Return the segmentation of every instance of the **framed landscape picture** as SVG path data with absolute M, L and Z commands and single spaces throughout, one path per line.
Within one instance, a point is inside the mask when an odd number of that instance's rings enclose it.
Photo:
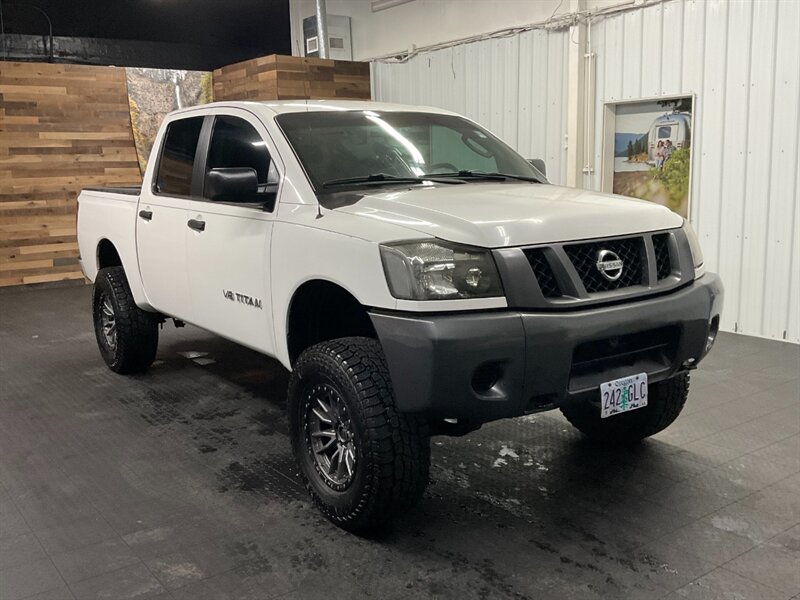
M 212 102 L 212 76 L 211 72 L 148 68 L 126 68 L 126 74 L 131 122 L 141 173 L 144 174 L 148 157 L 160 125 L 167 113 L 185 107 Z
M 691 152 L 693 129 L 693 96 L 684 96 L 613 104 L 608 106 L 606 125 L 614 124 L 605 131 L 613 133 L 613 137 L 606 134 L 606 150 L 604 154 L 604 189 L 614 193 L 655 202 L 669 208 L 683 217 L 688 219 L 691 173 Z

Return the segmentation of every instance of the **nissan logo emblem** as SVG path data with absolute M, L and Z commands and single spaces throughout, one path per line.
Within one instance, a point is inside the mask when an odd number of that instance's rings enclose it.
M 603 249 L 598 252 L 596 266 L 601 275 L 609 281 L 616 281 L 621 277 L 624 264 L 617 254 L 610 250 Z

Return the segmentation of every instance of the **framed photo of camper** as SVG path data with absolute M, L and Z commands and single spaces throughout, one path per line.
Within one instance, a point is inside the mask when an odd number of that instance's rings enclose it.
M 694 96 L 678 96 L 646 99 L 607 104 L 604 125 L 604 141 L 602 186 L 605 191 L 655 202 L 667 207 L 688 220 L 691 185 L 693 118 Z

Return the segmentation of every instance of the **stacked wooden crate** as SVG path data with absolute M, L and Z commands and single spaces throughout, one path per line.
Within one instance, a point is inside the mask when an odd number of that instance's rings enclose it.
M 371 99 L 369 63 L 332 60 L 315 58 L 270 55 L 223 67 L 213 72 L 214 101 L 229 100 L 333 99 Z
M 140 173 L 132 134 L 124 69 L 105 67 L 0 61 L 0 286 L 81 278 L 76 239 L 76 197 L 83 186 L 140 184 Z

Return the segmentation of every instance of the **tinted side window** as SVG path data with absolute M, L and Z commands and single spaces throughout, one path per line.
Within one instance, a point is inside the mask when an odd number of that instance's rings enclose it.
M 174 121 L 168 125 L 163 149 L 159 163 L 156 179 L 156 192 L 167 195 L 191 196 L 192 170 L 200 133 L 204 118 L 199 116 Z
M 269 202 L 275 198 L 279 178 L 264 141 L 261 136 L 251 124 L 240 118 L 228 116 L 217 116 L 215 121 L 210 143 L 206 173 L 213 169 L 242 168 L 252 168 L 256 173 L 258 181 L 258 191 L 253 197 L 239 198 L 244 202 Z
M 207 168 L 212 169 L 216 168 L 249 167 L 255 169 L 258 177 L 259 184 L 277 183 L 273 173 L 271 178 L 270 169 L 271 159 L 264 141 L 252 125 L 242 119 L 226 116 L 220 116 L 216 118 L 210 145 Z

